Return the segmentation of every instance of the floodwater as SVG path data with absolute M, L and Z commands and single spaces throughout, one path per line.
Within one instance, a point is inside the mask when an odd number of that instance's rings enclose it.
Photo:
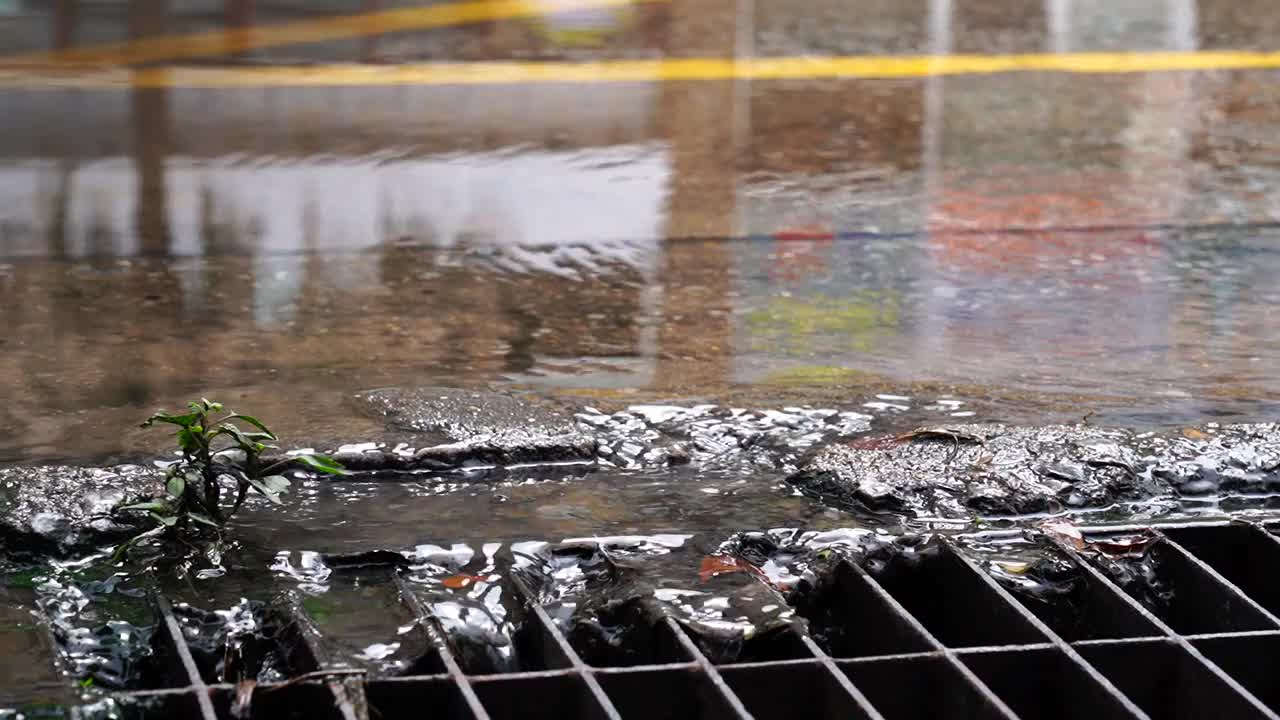
M 15 71 L 0 100 L 0 302 L 6 322 L 0 348 L 0 460 L 107 460 L 145 443 L 129 426 L 137 417 L 201 393 L 247 404 L 301 443 L 377 433 L 343 401 L 359 389 L 427 384 L 525 384 L 555 393 L 647 399 L 813 397 L 834 403 L 947 386 L 999 419 L 1040 422 L 1090 414 L 1109 423 L 1171 425 L 1211 418 L 1259 418 L 1277 407 L 1280 207 L 1268 189 L 1278 173 L 1274 71 L 1160 72 L 1108 75 L 1029 73 L 918 78 L 304 87 L 182 87 L 124 89 L 48 85 Z M 580 18 L 604 39 L 583 57 L 836 53 L 1154 49 L 1255 46 L 1268 38 L 1215 3 L 1161 0 L 1118 31 L 1072 3 L 1067 17 L 999 19 L 997 2 L 961 3 L 932 30 L 907 20 L 913 13 L 869 4 L 847 39 L 800 8 L 761 3 L 748 18 L 725 2 L 696 11 L 738 26 L 720 41 L 682 27 L 684 3 L 641 5 L 614 27 L 592 13 Z M 386 37 L 383 60 L 577 57 L 549 53 L 554 41 L 513 34 L 526 24 L 504 21 Z M 83 42 L 208 29 L 210 18 L 175 4 L 157 20 L 139 2 L 138 18 L 100 8 L 67 15 Z M 359 60 L 356 42 L 269 47 L 234 59 L 238 65 Z M 28 9 L 8 21 L 12 30 L 61 20 L 59 14 Z M 285 4 L 259 2 L 262 22 L 288 20 Z
M 0 460 L 104 460 L 139 446 L 132 420 L 200 393 L 246 403 L 302 443 L 375 434 L 343 401 L 357 390 L 403 385 L 517 383 L 562 393 L 660 398 L 810 396 L 840 403 L 924 385 L 950 386 L 1000 419 L 1039 422 L 1092 412 L 1101 422 L 1166 425 L 1212 418 L 1258 418 L 1277 406 L 1279 207 L 1269 187 L 1277 176 L 1275 72 L 1265 70 L 1105 75 L 1033 73 L 913 78 L 326 87 L 181 87 L 122 89 L 30 85 L 0 89 L 0 301 L 6 324 L 0 347 Z M 941 29 L 918 28 L 906 11 L 870 3 L 847 39 L 800 8 L 761 3 L 752 17 L 699 11 L 741 25 L 717 52 L 691 41 L 682 3 L 642 5 L 585 57 L 741 52 L 745 42 L 759 55 L 853 52 L 1006 51 L 1253 47 L 1268 39 L 1251 24 L 1234 26 L 1223 2 L 1162 1 L 1136 15 L 1132 28 L 1101 27 L 1083 4 L 1063 18 L 999 19 L 995 2 L 959 3 Z M 503 22 L 390 36 L 386 60 L 521 58 L 553 41 L 504 36 L 525 25 Z M 176 5 L 152 27 L 97 7 L 74 20 L 85 41 L 207 29 L 209 19 Z M 238 64 L 357 60 L 355 44 L 334 42 L 256 50 Z M 32 9 L 8 21 L 13 30 L 59 19 Z M 286 21 L 285 4 L 259 2 L 263 20 Z M 486 48 L 455 56 L 444 41 Z
M 760 79 L 631 79 L 603 82 L 325 82 L 326 71 L 349 63 L 518 62 L 974 53 L 980 54 L 1277 49 L 1280 14 L 1266 2 L 1138 0 L 1124 4 L 995 0 L 831 3 L 822 0 L 676 1 L 538 14 L 455 26 L 201 51 L 196 43 L 155 43 L 135 62 L 121 49 L 71 63 L 44 52 L 241 26 L 291 23 L 426 3 L 228 1 L 225 14 L 183 0 L 0 4 L 0 463 L 108 463 L 154 456 L 166 439 L 135 427 L 151 411 L 208 395 L 263 418 L 293 446 L 386 439 L 391 431 L 353 399 L 360 390 L 428 385 L 524 388 L 572 407 L 661 403 L 858 409 L 880 430 L 951 418 L 1036 424 L 1080 420 L 1148 429 L 1275 418 L 1280 402 L 1280 72 L 1267 69 Z M 287 516 L 253 504 L 237 521 L 238 550 L 192 564 L 169 590 L 214 610 L 301 584 L 338 608 L 386 599 L 306 576 L 304 553 L 467 545 L 608 535 L 697 537 L 687 547 L 704 554 L 736 529 L 849 526 L 850 518 L 793 493 L 778 474 L 676 470 L 506 477 L 501 483 L 303 483 Z M 109 582 L 99 569 L 59 568 L 3 590 L 0 645 L 38 656 L 32 609 L 116 644 L 136 642 L 138 577 Z M 395 636 L 326 608 L 321 614 L 359 639 L 348 654 L 380 662 Z M 264 81 L 253 70 L 294 68 L 296 82 Z M 0 687 L 50 687 L 22 678 L 0 677 Z M 129 598 L 106 610 L 94 597 Z M 79 676 L 108 677 L 111 663 Z

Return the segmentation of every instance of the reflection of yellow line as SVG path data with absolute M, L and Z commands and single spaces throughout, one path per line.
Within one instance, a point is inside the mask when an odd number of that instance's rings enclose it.
M 1087 53 L 1046 55 L 906 57 L 760 58 L 738 60 L 703 58 L 568 63 L 558 62 L 436 63 L 382 66 L 366 65 L 338 65 L 295 67 L 187 68 L 160 68 L 131 71 L 122 70 L 92 73 L 0 71 L 0 87 L 70 87 L 93 88 L 130 87 L 175 88 L 436 85 L 633 82 L 680 80 L 857 78 L 902 78 L 944 75 L 1040 71 L 1084 73 L 1136 73 L 1145 72 L 1280 68 L 1280 53 L 1226 52 L 1193 52 L 1189 53 Z
M 127 65 L 225 55 L 284 45 L 330 41 L 378 35 L 386 33 L 431 29 L 487 21 L 541 16 L 549 13 L 594 8 L 627 6 L 643 2 L 665 2 L 670 0 L 559 0 L 552 4 L 530 0 L 468 0 L 461 2 L 425 7 L 398 9 L 290 23 L 180 35 L 161 36 L 132 41 L 18 56 L 0 57 L 0 65 Z

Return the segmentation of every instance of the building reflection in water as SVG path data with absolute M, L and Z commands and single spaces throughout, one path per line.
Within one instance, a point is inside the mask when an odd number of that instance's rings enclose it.
M 187 393 L 218 390 L 270 395 L 281 411 L 304 396 L 296 425 L 309 431 L 357 389 L 382 385 L 500 380 L 697 394 L 739 383 L 773 383 L 877 373 L 904 380 L 940 379 L 1051 393 L 1186 395 L 1212 405 L 1218 392 L 1274 394 L 1277 341 L 1271 282 L 1280 260 L 1250 231 L 1181 234 L 1166 227 L 1274 219 L 1275 199 L 1255 188 L 1275 179 L 1274 108 L 1252 74 L 1014 75 L 979 77 L 442 87 L 4 91 L 0 158 L 0 298 L 10 330 L 0 349 L 0 391 L 13 400 L 0 416 L 11 438 L 0 455 L 51 456 L 70 442 L 111 450 L 121 443 L 66 418 L 81 407 L 126 415 Z M 869 2 L 833 21 L 859 30 L 798 25 L 776 0 L 671 3 L 600 27 L 591 50 L 556 48 L 564 28 L 510 22 L 368 42 L 245 52 L 242 60 L 302 56 L 344 60 L 468 49 L 476 57 L 582 52 L 732 57 L 759 54 L 986 51 L 1187 50 L 1197 48 L 1201 21 L 1227 22 L 1191 0 L 1134 3 L 1135 23 L 1101 23 L 1092 3 L 1046 0 L 1041 12 L 993 12 L 1001 3 L 916 0 L 908 24 L 898 3 Z M 147 0 L 122 17 L 121 31 L 137 37 L 193 28 L 179 3 Z M 69 23 L 77 2 L 45 18 L 48 44 L 60 47 L 102 32 L 102 24 Z M 231 25 L 280 11 L 264 0 L 228 4 Z M 813 17 L 833 9 L 811 0 Z

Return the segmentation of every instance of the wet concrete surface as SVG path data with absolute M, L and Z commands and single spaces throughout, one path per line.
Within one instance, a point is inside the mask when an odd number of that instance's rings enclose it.
M 1271 190 L 1280 172 L 1278 69 L 1098 74 L 1039 72 L 894 78 L 658 79 L 584 83 L 347 85 L 314 81 L 342 63 L 511 62 L 1279 49 L 1280 12 L 1257 0 L 1158 0 L 1112 5 L 1004 0 L 650 2 L 337 37 L 196 52 L 183 34 L 320 21 L 353 12 L 423 8 L 441 3 L 152 0 L 110 3 L 0 3 L 0 463 L 102 465 L 154 459 L 167 439 L 135 427 L 149 412 L 205 394 L 261 416 L 293 446 L 409 442 L 416 448 L 502 430 L 467 408 L 466 393 L 520 392 L 538 411 L 512 410 L 503 422 L 599 427 L 613 434 L 596 472 L 519 470 L 498 477 L 298 483 L 287 515 L 250 503 L 225 556 L 191 558 L 161 582 L 174 597 L 220 611 L 298 585 L 362 667 L 398 664 L 395 628 L 343 609 L 386 600 L 326 567 L 316 553 L 423 548 L 415 581 L 436 593 L 447 579 L 495 572 L 484 545 L 607 535 L 693 537 L 659 576 L 692 616 L 717 619 L 738 590 L 696 585 L 696 561 L 740 529 L 895 527 L 897 520 L 851 515 L 800 493 L 784 479 L 824 436 L 805 423 L 845 415 L 848 434 L 893 435 L 923 424 L 1081 422 L 1124 434 L 1273 419 L 1280 408 L 1280 206 Z M 119 679 L 147 621 L 139 575 L 118 577 L 99 562 L 37 569 L 32 590 L 8 575 L 0 647 L 35 658 L 40 634 L 24 624 L 33 608 L 58 632 L 78 678 Z M 1219 483 L 1242 466 L 1206 437 L 1158 470 L 1171 486 Z M 309 67 L 313 84 L 259 86 L 250 74 L 223 88 L 198 87 L 201 71 Z M 786 428 L 755 462 L 713 463 L 718 445 Z M 414 392 L 439 387 L 462 398 L 457 411 L 412 420 Z M 1214 500 L 1148 508 L 1139 517 L 1240 509 Z M 120 63 L 137 49 L 92 47 L 160 37 L 131 69 Z M 440 561 L 432 544 L 467 547 L 467 562 Z M 143 66 L 163 71 L 165 82 L 129 84 Z M 89 47 L 88 62 L 41 54 Z M 68 697 L 38 684 L 30 702 Z M 455 588 L 483 605 L 488 586 Z
M 1126 507 L 1150 509 L 1171 502 L 1195 502 L 1197 497 L 1239 493 L 1263 500 L 1274 491 L 1274 470 L 1280 469 L 1280 457 L 1275 450 L 1275 426 L 1263 424 L 1218 426 L 1214 423 L 1205 430 L 1189 429 L 1165 435 L 1075 426 L 1016 428 L 994 425 L 951 425 L 921 429 L 897 436 L 863 437 L 847 443 L 831 443 L 803 462 L 788 482 L 839 507 L 922 516 L 958 517 L 970 513 L 991 516 L 1040 515 L 1106 509 L 1124 513 Z

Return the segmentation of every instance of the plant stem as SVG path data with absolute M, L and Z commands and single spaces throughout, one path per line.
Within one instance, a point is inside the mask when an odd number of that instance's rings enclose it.
M 288 457 L 273 463 L 262 470 L 259 476 L 264 476 L 269 474 L 276 468 L 290 463 L 295 461 L 296 458 Z
M 220 504 L 220 488 L 217 483 L 217 475 L 212 460 L 207 419 L 207 415 L 202 414 L 200 419 L 201 425 L 201 432 L 197 435 L 199 446 L 199 461 L 201 474 L 203 478 L 205 499 L 202 504 L 215 522 L 221 523 L 223 519 Z

